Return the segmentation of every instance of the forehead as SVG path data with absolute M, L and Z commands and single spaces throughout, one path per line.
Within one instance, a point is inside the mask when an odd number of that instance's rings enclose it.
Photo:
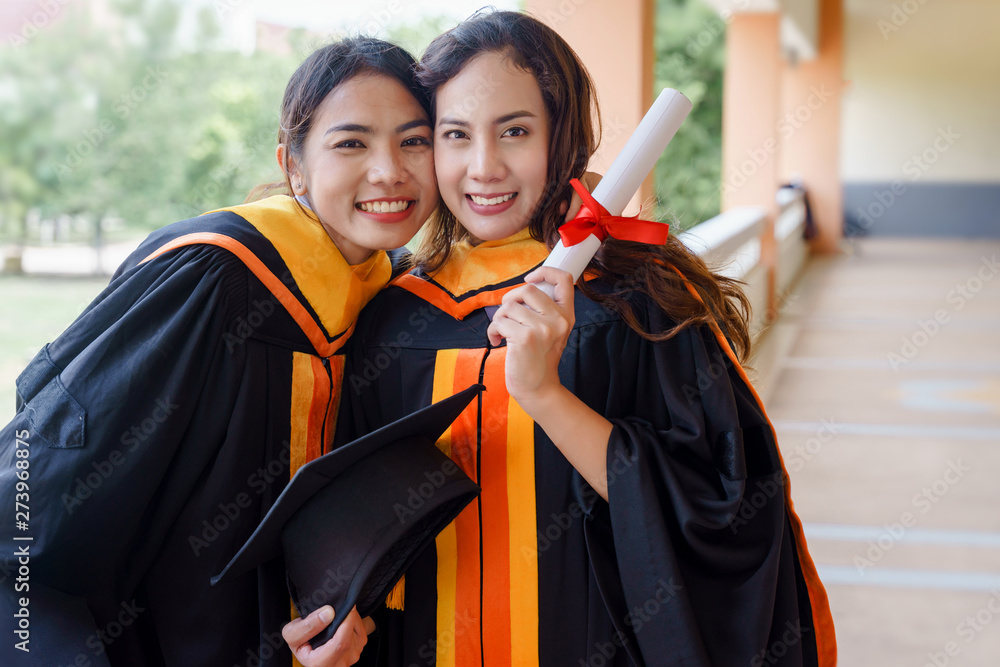
M 354 121 L 364 121 L 368 125 L 373 118 L 386 117 L 426 118 L 426 112 L 414 96 L 396 78 L 376 73 L 362 73 L 336 86 L 324 99 L 317 109 L 316 117 L 322 122 L 330 122 L 340 119 L 348 119 Z
M 436 95 L 436 111 L 439 118 L 448 117 L 467 119 L 481 117 L 497 116 L 512 109 L 521 109 L 531 111 L 544 119 L 544 102 L 538 82 L 533 74 L 519 67 L 505 55 L 497 52 L 489 52 L 477 56 L 468 62 L 457 75 L 441 86 Z

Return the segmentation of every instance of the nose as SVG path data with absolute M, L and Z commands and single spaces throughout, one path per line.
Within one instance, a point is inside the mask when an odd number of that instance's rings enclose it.
M 368 182 L 373 185 L 393 186 L 405 183 L 407 174 L 403 161 L 401 150 L 391 147 L 374 153 L 373 158 L 368 170 Z
M 472 180 L 486 182 L 503 180 L 506 176 L 506 169 L 497 147 L 493 141 L 481 140 L 474 143 L 469 158 L 468 175 Z

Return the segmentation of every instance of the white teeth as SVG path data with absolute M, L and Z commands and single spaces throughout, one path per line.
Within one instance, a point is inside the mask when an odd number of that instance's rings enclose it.
M 358 206 L 361 210 L 371 213 L 389 213 L 400 212 L 406 209 L 409 205 L 409 201 L 405 200 L 397 200 L 390 202 L 385 201 L 375 202 L 367 202 L 359 203 Z
M 470 195 L 472 201 L 478 205 L 494 205 L 508 201 L 514 196 L 514 193 L 509 193 L 499 197 L 487 198 L 477 195 Z

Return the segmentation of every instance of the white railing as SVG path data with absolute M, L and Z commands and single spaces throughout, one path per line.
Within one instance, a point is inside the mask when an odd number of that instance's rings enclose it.
M 760 207 L 737 207 L 710 219 L 681 234 L 680 240 L 712 267 L 728 277 L 741 279 L 760 263 L 761 251 L 761 238 L 766 217 L 766 211 Z
M 743 281 L 753 309 L 752 329 L 755 334 L 766 325 L 768 304 L 777 304 L 793 283 L 803 268 L 808 257 L 808 247 L 802 236 L 805 223 L 805 207 L 802 191 L 782 187 L 777 194 L 778 213 L 774 227 L 776 256 L 774 295 L 769 293 L 768 269 L 761 260 L 762 239 L 766 229 L 767 211 L 762 207 L 747 206 L 733 208 L 696 226 L 680 235 L 680 240 L 707 263 L 714 270 L 723 275 Z

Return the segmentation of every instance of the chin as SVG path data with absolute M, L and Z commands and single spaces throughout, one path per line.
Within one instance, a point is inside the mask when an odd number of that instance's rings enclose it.
M 413 229 L 411 233 L 399 234 L 391 234 L 381 238 L 382 243 L 379 245 L 379 249 L 386 250 L 391 250 L 399 248 L 405 245 L 413 239 L 419 230 L 419 228 Z
M 507 220 L 488 219 L 484 220 L 478 217 L 474 218 L 477 223 L 467 227 L 459 218 L 459 223 L 472 235 L 481 241 L 498 241 L 509 237 L 519 232 L 528 226 L 528 221 L 519 222 Z

